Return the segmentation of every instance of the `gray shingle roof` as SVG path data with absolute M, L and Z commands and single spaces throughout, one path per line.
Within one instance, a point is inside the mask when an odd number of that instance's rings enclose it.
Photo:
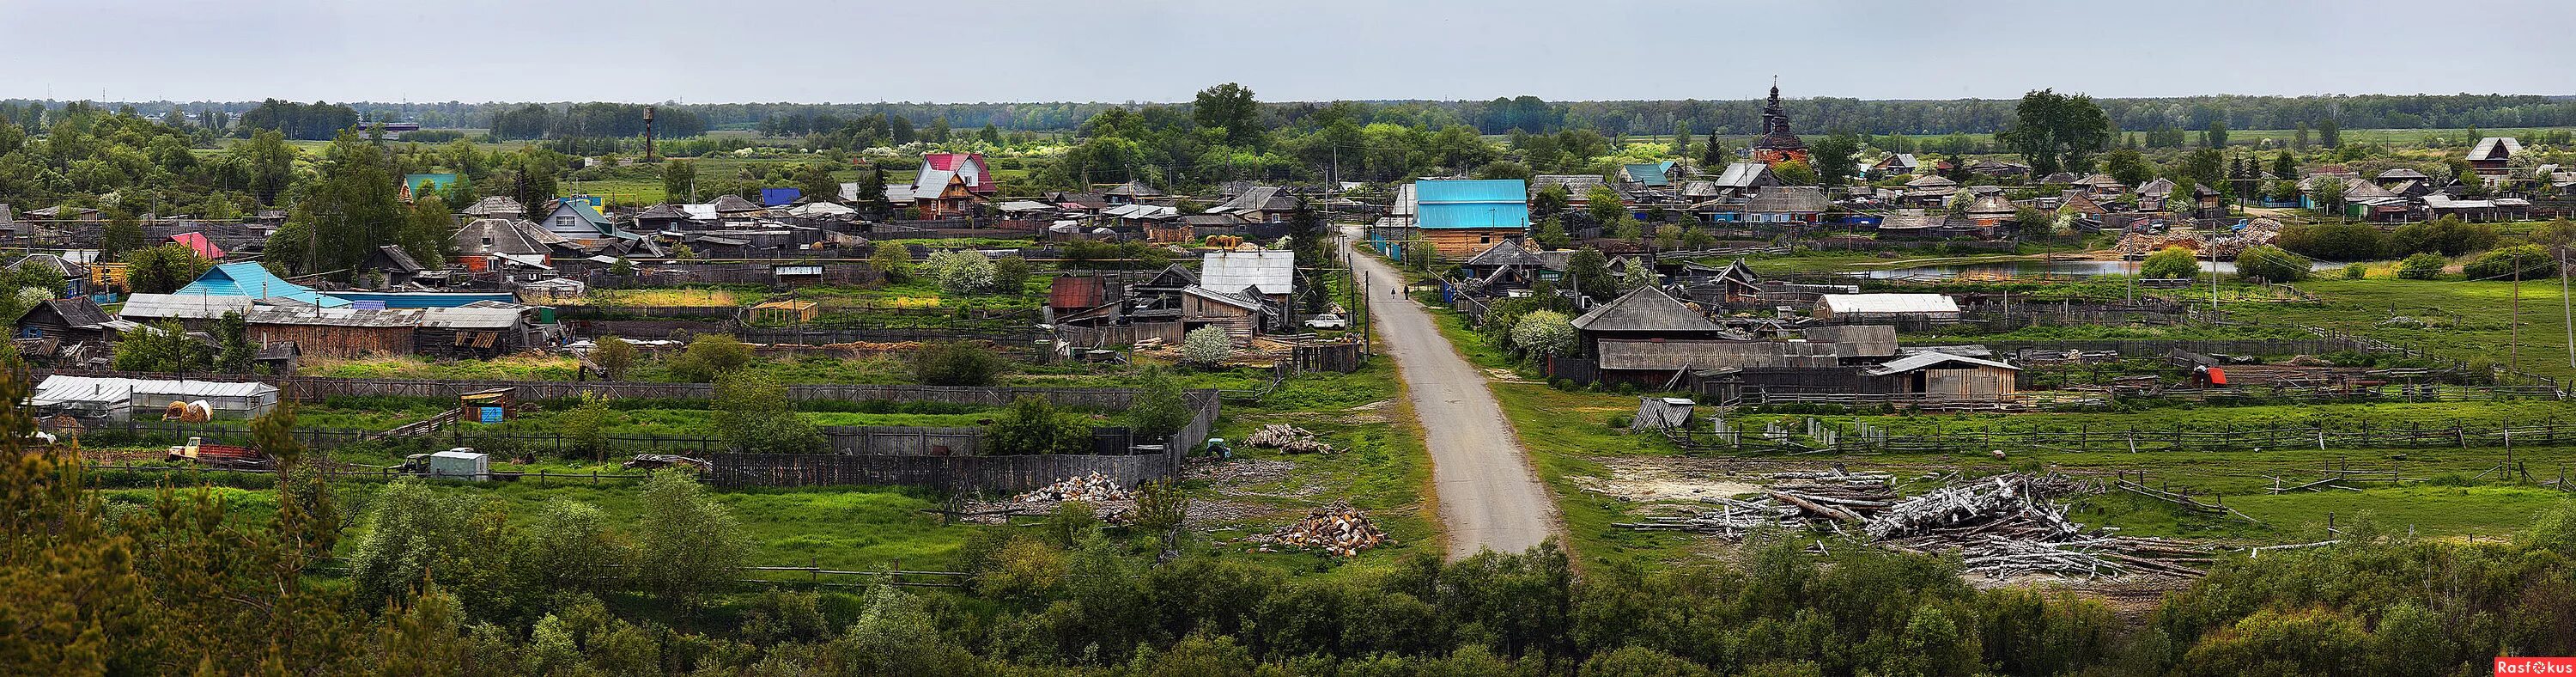
M 1630 292 L 1610 302 L 1594 308 L 1571 322 L 1579 330 L 1597 332 L 1723 332 L 1722 328 L 1659 287 L 1647 286 Z

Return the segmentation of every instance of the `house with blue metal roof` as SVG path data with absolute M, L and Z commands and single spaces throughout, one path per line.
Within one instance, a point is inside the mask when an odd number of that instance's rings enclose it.
M 1669 187 L 1672 182 L 1672 170 L 1676 165 L 1672 161 L 1652 163 L 1626 164 L 1621 166 L 1622 181 L 1645 187 L 1654 188 Z
M 311 288 L 289 282 L 276 276 L 260 264 L 253 262 L 238 262 L 218 265 L 174 294 L 178 296 L 228 296 L 245 297 L 255 300 L 283 299 L 303 304 L 328 308 L 350 306 L 351 302 L 345 299 L 319 293 Z
M 1526 182 L 1518 179 L 1501 180 L 1424 180 L 1415 183 L 1416 227 L 1443 259 L 1464 260 L 1504 240 L 1522 237 L 1530 224 Z

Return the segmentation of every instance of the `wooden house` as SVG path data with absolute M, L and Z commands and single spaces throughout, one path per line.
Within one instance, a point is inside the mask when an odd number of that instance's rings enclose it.
M 1529 224 L 1526 182 L 1516 179 L 1502 180 L 1428 180 L 1415 182 L 1418 213 L 1416 227 L 1441 258 L 1462 260 L 1487 249 L 1494 243 L 1525 235 Z
M 1918 174 L 1921 165 L 1912 153 L 1893 153 L 1872 164 L 1871 175 L 1877 177 L 1887 177 Z
M 87 296 L 61 299 L 47 300 L 36 304 L 16 320 L 14 336 L 20 339 L 54 339 L 63 344 L 109 342 L 141 325 L 109 314 Z
M 1652 340 L 1718 340 L 1734 338 L 1738 336 L 1706 318 L 1701 312 L 1658 286 L 1644 286 L 1596 307 L 1576 318 L 1571 323 L 1578 332 L 1585 356 L 1596 355 L 1599 341 L 1621 339 Z
M 1919 352 L 1863 369 L 1861 374 L 1876 382 L 1873 392 L 1890 394 L 1912 394 L 1954 399 L 1987 400 L 2014 393 L 2020 369 L 2007 363 L 1943 353 Z
M 1181 317 L 1184 331 L 1192 331 L 1203 327 L 1214 326 L 1222 328 L 1236 347 L 1248 346 L 1254 336 L 1261 335 L 1263 327 L 1268 323 L 1265 304 L 1256 297 L 1242 292 L 1222 292 L 1194 285 L 1184 289 L 1182 294 Z
M 2522 144 L 2515 137 L 2484 137 L 2467 154 L 2467 160 L 2475 172 L 2482 176 L 2505 176 L 2510 174 L 2509 161 L 2511 157 L 2523 152 Z
M 1592 189 L 1606 184 L 1602 176 L 1594 175 L 1576 175 L 1544 174 L 1532 176 L 1528 183 L 1527 192 L 1530 199 L 1534 200 L 1541 194 L 1552 188 L 1560 188 L 1564 191 L 1569 209 L 1580 209 L 1588 206 Z
M 1255 186 L 1246 190 L 1223 203 L 1206 210 L 1206 214 L 1214 215 L 1233 216 L 1245 222 L 1266 223 L 1286 222 L 1298 208 L 1298 199 L 1276 186 Z
M 412 350 L 419 354 L 464 357 L 488 358 L 546 346 L 545 333 L 539 322 L 541 309 L 535 306 L 493 301 L 478 301 L 461 306 L 419 309 Z
M 34 253 L 21 258 L 9 264 L 6 269 L 13 271 L 35 269 L 61 279 L 63 286 L 62 292 L 69 296 L 82 296 L 88 293 L 90 278 L 89 266 L 68 260 L 59 255 L 48 253 Z
M 358 272 L 380 276 L 384 287 L 401 287 L 409 285 L 426 269 L 398 245 L 381 245 L 368 258 L 358 266 Z
M 1821 188 L 1813 186 L 1776 186 L 1763 189 L 1746 200 L 1742 209 L 1742 221 L 1757 223 L 1812 225 L 1820 223 L 1831 203 Z

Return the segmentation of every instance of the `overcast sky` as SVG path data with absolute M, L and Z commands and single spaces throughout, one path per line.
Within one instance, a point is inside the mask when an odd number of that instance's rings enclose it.
M 2576 94 L 2576 71 L 2551 52 L 2565 46 L 2576 2 L 2459 0 L 2215 1 L 2112 2 L 2033 0 L 1886 1 L 1346 0 L 943 1 L 801 0 L 0 0 L 0 97 L 135 100 L 611 101 L 766 102 L 1180 101 L 1211 83 L 1242 82 L 1268 101 L 1352 99 L 1481 99 L 1528 94 L 1550 99 L 1754 99 L 1776 73 L 1786 95 L 1888 99 L 2012 97 L 2041 86 L 2111 97 L 2206 94 L 2421 93 Z

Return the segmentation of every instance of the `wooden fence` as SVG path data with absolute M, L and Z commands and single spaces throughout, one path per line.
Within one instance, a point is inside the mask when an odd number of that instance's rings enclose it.
M 514 387 L 517 400 L 572 398 L 588 393 L 610 398 L 711 400 L 713 384 L 648 382 L 383 379 L 191 373 L 191 380 L 239 382 L 256 381 L 279 386 L 283 396 L 302 402 L 316 402 L 333 396 L 381 396 L 449 398 L 465 392 Z M 978 387 L 962 386 L 799 384 L 786 386 L 790 400 L 936 402 L 983 407 L 1003 407 L 1023 396 L 1043 397 L 1059 405 L 1119 412 L 1131 405 L 1137 390 L 1121 388 L 1056 388 L 1013 386 Z M 170 374 L 97 370 L 53 370 L 36 372 L 37 381 L 50 374 L 161 379 L 171 378 Z M 1206 398 L 1206 407 L 1214 407 L 1212 391 L 1196 391 L 1191 399 Z
M 785 454 L 718 454 L 713 457 L 714 470 L 706 475 L 707 482 L 722 487 L 763 486 L 897 485 L 925 486 L 947 491 L 1021 492 L 1075 477 L 1098 473 L 1128 487 L 1174 474 L 1183 450 L 1176 449 L 1157 455 L 900 456 L 795 455 Z

